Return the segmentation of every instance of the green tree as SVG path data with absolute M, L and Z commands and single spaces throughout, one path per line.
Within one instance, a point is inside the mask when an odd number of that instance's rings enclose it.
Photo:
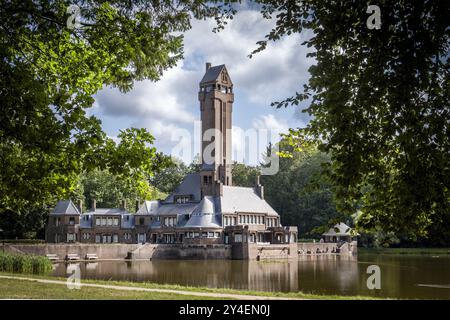
M 123 91 L 131 90 L 134 81 L 143 79 L 158 80 L 163 71 L 175 65 L 182 57 L 182 32 L 190 28 L 190 19 L 215 16 L 219 24 L 225 5 L 210 6 L 198 1 L 103 1 L 65 0 L 51 1 L 12 0 L 0 2 L 0 98 L 1 102 L 0 133 L 0 213 L 11 211 L 19 214 L 37 208 L 46 207 L 75 192 L 77 177 L 80 173 L 97 169 L 106 169 L 124 179 L 139 181 L 145 189 L 145 177 L 151 174 L 154 169 L 160 167 L 162 158 L 148 145 L 153 143 L 153 137 L 143 129 L 128 129 L 120 133 L 121 143 L 117 144 L 102 131 L 101 124 L 97 118 L 87 115 L 86 111 L 94 102 L 93 95 L 105 86 L 114 86 Z M 74 16 L 67 12 L 70 5 L 78 5 L 81 11 L 79 17 L 80 27 L 71 28 Z
M 276 20 L 275 26 L 258 45 L 253 54 L 265 49 L 269 41 L 275 41 L 287 35 L 308 31 L 312 36 L 302 44 L 315 49 L 308 55 L 316 60 L 310 70 L 309 82 L 292 97 L 272 104 L 277 107 L 310 103 L 305 111 L 313 117 L 306 129 L 292 130 L 290 136 L 294 146 L 301 147 L 306 139 L 313 139 L 319 142 L 319 150 L 331 154 L 331 163 L 327 171 L 335 186 L 338 210 L 348 215 L 361 211 L 357 224 L 359 228 L 382 231 L 411 237 L 431 235 L 450 241 L 448 230 L 450 222 L 450 159 L 449 56 L 450 36 L 449 29 L 450 13 L 448 1 L 377 1 L 381 11 L 381 29 L 369 29 L 366 22 L 370 15 L 366 12 L 368 4 L 364 1 L 323 1 L 315 0 L 295 1 L 261 0 L 263 17 Z
M 249 166 L 242 163 L 234 162 L 232 166 L 232 172 L 233 180 L 232 178 L 233 185 L 237 186 L 248 187 L 253 187 L 256 181 L 256 177 L 260 175 L 260 168 L 253 166 Z
M 171 159 L 171 164 L 151 176 L 149 180 L 151 185 L 155 187 L 161 191 L 168 194 L 174 191 L 176 187 L 180 184 L 187 174 L 191 172 L 190 167 L 186 166 L 181 160 L 177 159 Z
M 97 207 L 114 208 L 120 206 L 122 199 L 126 201 L 128 211 L 135 212 L 135 204 L 136 200 L 156 200 L 165 198 L 166 194 L 159 191 L 156 187 L 152 186 L 147 182 L 143 184 L 139 181 L 133 181 L 131 184 L 127 181 L 118 176 L 115 175 L 106 170 L 95 170 L 93 171 L 82 174 L 80 178 L 80 187 L 83 197 L 85 210 L 86 209 L 90 208 L 91 201 L 95 199 L 97 203 Z
M 261 176 L 261 181 L 264 186 L 265 198 L 272 207 L 280 214 L 281 220 L 284 225 L 298 225 L 299 237 L 315 237 L 320 235 L 322 228 L 328 226 L 337 222 L 339 217 L 334 201 L 334 197 L 333 186 L 329 180 L 324 174 L 323 166 L 330 162 L 330 158 L 328 154 L 318 151 L 313 145 L 300 151 L 294 151 L 290 145 L 288 140 L 284 139 L 279 143 L 279 151 L 289 154 L 290 156 L 280 158 L 278 174 L 273 175 Z

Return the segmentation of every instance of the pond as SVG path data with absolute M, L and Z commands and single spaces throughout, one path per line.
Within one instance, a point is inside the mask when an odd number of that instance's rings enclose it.
M 347 295 L 358 295 L 395 298 L 442 299 L 450 299 L 450 255 L 408 255 L 363 253 L 356 257 L 342 256 L 306 256 L 292 261 L 249 261 L 227 260 L 168 260 L 146 261 L 110 261 L 87 263 L 79 263 L 82 279 L 122 280 L 140 282 L 148 281 L 163 284 L 172 284 L 218 288 L 230 288 L 248 290 L 293 292 L 300 291 L 307 293 Z M 366 283 L 369 276 L 366 269 L 371 265 L 379 265 L 381 276 L 381 289 L 368 289 Z M 57 264 L 53 275 L 63 277 L 67 276 L 67 264 Z

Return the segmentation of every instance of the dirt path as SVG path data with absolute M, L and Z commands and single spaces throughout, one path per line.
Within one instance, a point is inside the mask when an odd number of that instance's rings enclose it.
M 90 283 L 79 283 L 83 287 L 92 287 L 117 290 L 136 291 L 148 292 L 169 293 L 194 296 L 207 297 L 223 298 L 227 299 L 250 300 L 302 300 L 302 299 L 279 297 L 261 296 L 226 293 L 201 292 L 167 289 L 150 288 L 136 287 L 124 286 L 110 285 L 94 284 Z M 41 283 L 63 285 L 67 285 L 66 281 L 57 280 L 41 279 L 24 277 L 16 276 L 8 276 L 0 275 L 0 279 L 11 279 L 25 281 L 29 281 Z

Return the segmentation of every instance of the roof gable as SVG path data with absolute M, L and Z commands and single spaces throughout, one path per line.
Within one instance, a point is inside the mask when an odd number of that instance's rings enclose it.
M 50 214 L 53 215 L 80 215 L 79 211 L 76 207 L 71 200 L 62 200 L 61 202 L 60 200 Z
M 199 173 L 191 173 L 186 175 L 186 176 L 182 182 L 163 202 L 169 203 L 173 203 L 175 199 L 175 196 L 180 195 L 192 195 L 192 201 L 201 201 L 201 194 L 200 177 Z
M 223 63 L 222 65 L 214 66 L 207 69 L 200 83 L 202 86 L 202 84 L 213 83 L 217 82 L 223 84 L 223 85 L 232 86 L 233 84 L 230 78 L 227 70 L 225 65 Z

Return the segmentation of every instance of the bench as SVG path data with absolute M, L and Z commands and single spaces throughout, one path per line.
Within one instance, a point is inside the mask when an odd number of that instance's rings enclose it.
M 88 260 L 97 260 L 98 258 L 97 254 L 92 253 L 88 253 L 87 255 L 86 253 L 85 259 Z
M 67 254 L 66 256 L 66 260 L 70 261 L 71 260 L 80 260 L 80 259 L 78 255 L 79 254 Z
M 55 254 L 46 254 L 46 256 L 50 261 L 54 261 L 59 260 L 59 257 Z

